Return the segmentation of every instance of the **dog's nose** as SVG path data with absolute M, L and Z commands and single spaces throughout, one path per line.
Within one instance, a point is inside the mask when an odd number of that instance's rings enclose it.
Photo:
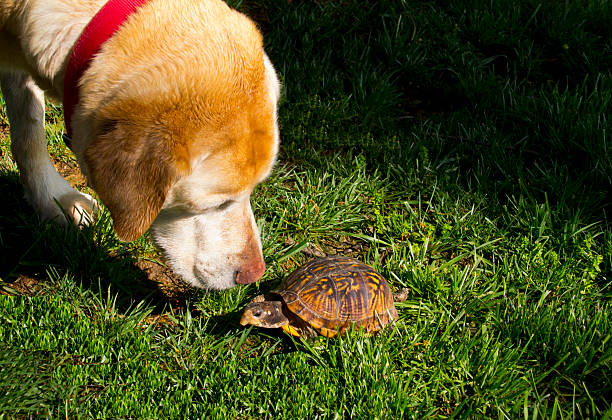
M 255 261 L 250 261 L 245 264 L 240 270 L 236 272 L 235 279 L 236 283 L 241 284 L 248 284 L 256 282 L 264 273 L 266 268 L 265 263 L 260 257 Z

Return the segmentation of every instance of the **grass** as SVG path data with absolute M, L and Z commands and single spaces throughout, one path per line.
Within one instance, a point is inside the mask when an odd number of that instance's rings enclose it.
M 2 164 L 0 183 L 4 204 L 0 213 L 0 344 L 0 417 L 50 417 L 387 418 L 609 418 L 612 401 L 611 295 L 612 235 L 609 222 L 612 163 L 609 143 L 612 96 L 612 4 L 601 0 L 553 2 L 533 1 L 350 1 L 286 2 L 257 0 L 230 3 L 256 18 L 266 36 L 266 48 L 284 83 L 280 114 L 282 145 L 278 164 L 271 177 L 257 189 L 252 202 L 261 231 L 268 270 L 261 282 L 220 293 L 178 292 L 142 268 L 159 258 L 147 235 L 130 245 L 116 240 L 106 211 L 93 227 L 80 231 L 41 224 L 23 199 L 16 168 L 10 157 L 6 115 L 0 112 Z M 342 253 L 360 258 L 384 274 L 393 289 L 410 288 L 409 300 L 397 304 L 400 317 L 392 333 L 367 338 L 356 331 L 338 340 L 294 340 L 280 333 L 239 327 L 240 310 L 254 295 L 271 288 L 314 253 Z M 75 161 L 61 143 L 62 109 L 49 105 L 47 134 L 53 159 L 70 169 Z

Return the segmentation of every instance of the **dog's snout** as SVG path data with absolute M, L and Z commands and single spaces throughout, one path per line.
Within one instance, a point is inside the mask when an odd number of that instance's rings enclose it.
M 264 260 L 260 258 L 254 261 L 249 261 L 242 266 L 235 274 L 235 282 L 239 284 L 248 284 L 256 282 L 264 273 L 266 268 Z

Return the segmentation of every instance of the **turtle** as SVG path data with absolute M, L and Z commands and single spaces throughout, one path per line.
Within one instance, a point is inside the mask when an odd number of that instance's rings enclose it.
M 342 256 L 328 256 L 314 259 L 294 271 L 283 281 L 279 287 L 268 294 L 255 297 L 245 308 L 240 322 L 242 326 L 249 325 L 267 328 L 281 328 L 290 335 L 308 337 L 319 335 L 333 337 L 342 333 L 352 326 L 363 329 L 367 332 L 378 331 L 398 317 L 394 302 L 393 296 L 385 278 L 369 266 L 357 260 Z

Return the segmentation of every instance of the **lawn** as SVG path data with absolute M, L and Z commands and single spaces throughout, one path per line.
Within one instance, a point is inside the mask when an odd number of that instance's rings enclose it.
M 284 84 L 280 108 L 281 150 L 273 175 L 256 189 L 252 202 L 262 236 L 267 272 L 259 283 L 212 294 L 186 288 L 165 268 L 147 233 L 132 244 L 117 240 L 107 211 L 92 226 L 81 230 L 40 224 L 25 200 L 11 156 L 6 113 L 0 112 L 0 362 L 0 417 L 185 418 L 610 418 L 612 399 L 612 231 L 610 222 L 612 175 L 612 3 L 606 0 L 569 0 L 562 2 L 526 0 L 466 1 L 253 0 L 229 2 L 257 20 L 265 34 L 266 48 Z M 409 288 L 408 300 L 396 304 L 400 317 L 393 329 L 373 338 L 354 331 L 340 339 L 295 340 L 281 333 L 239 326 L 240 310 L 252 297 L 277 285 L 291 270 L 321 253 L 351 255 L 371 265 L 387 278 L 393 290 Z M 89 192 L 61 138 L 63 119 L 61 108 L 48 103 L 47 136 L 54 163 L 72 183 Z

